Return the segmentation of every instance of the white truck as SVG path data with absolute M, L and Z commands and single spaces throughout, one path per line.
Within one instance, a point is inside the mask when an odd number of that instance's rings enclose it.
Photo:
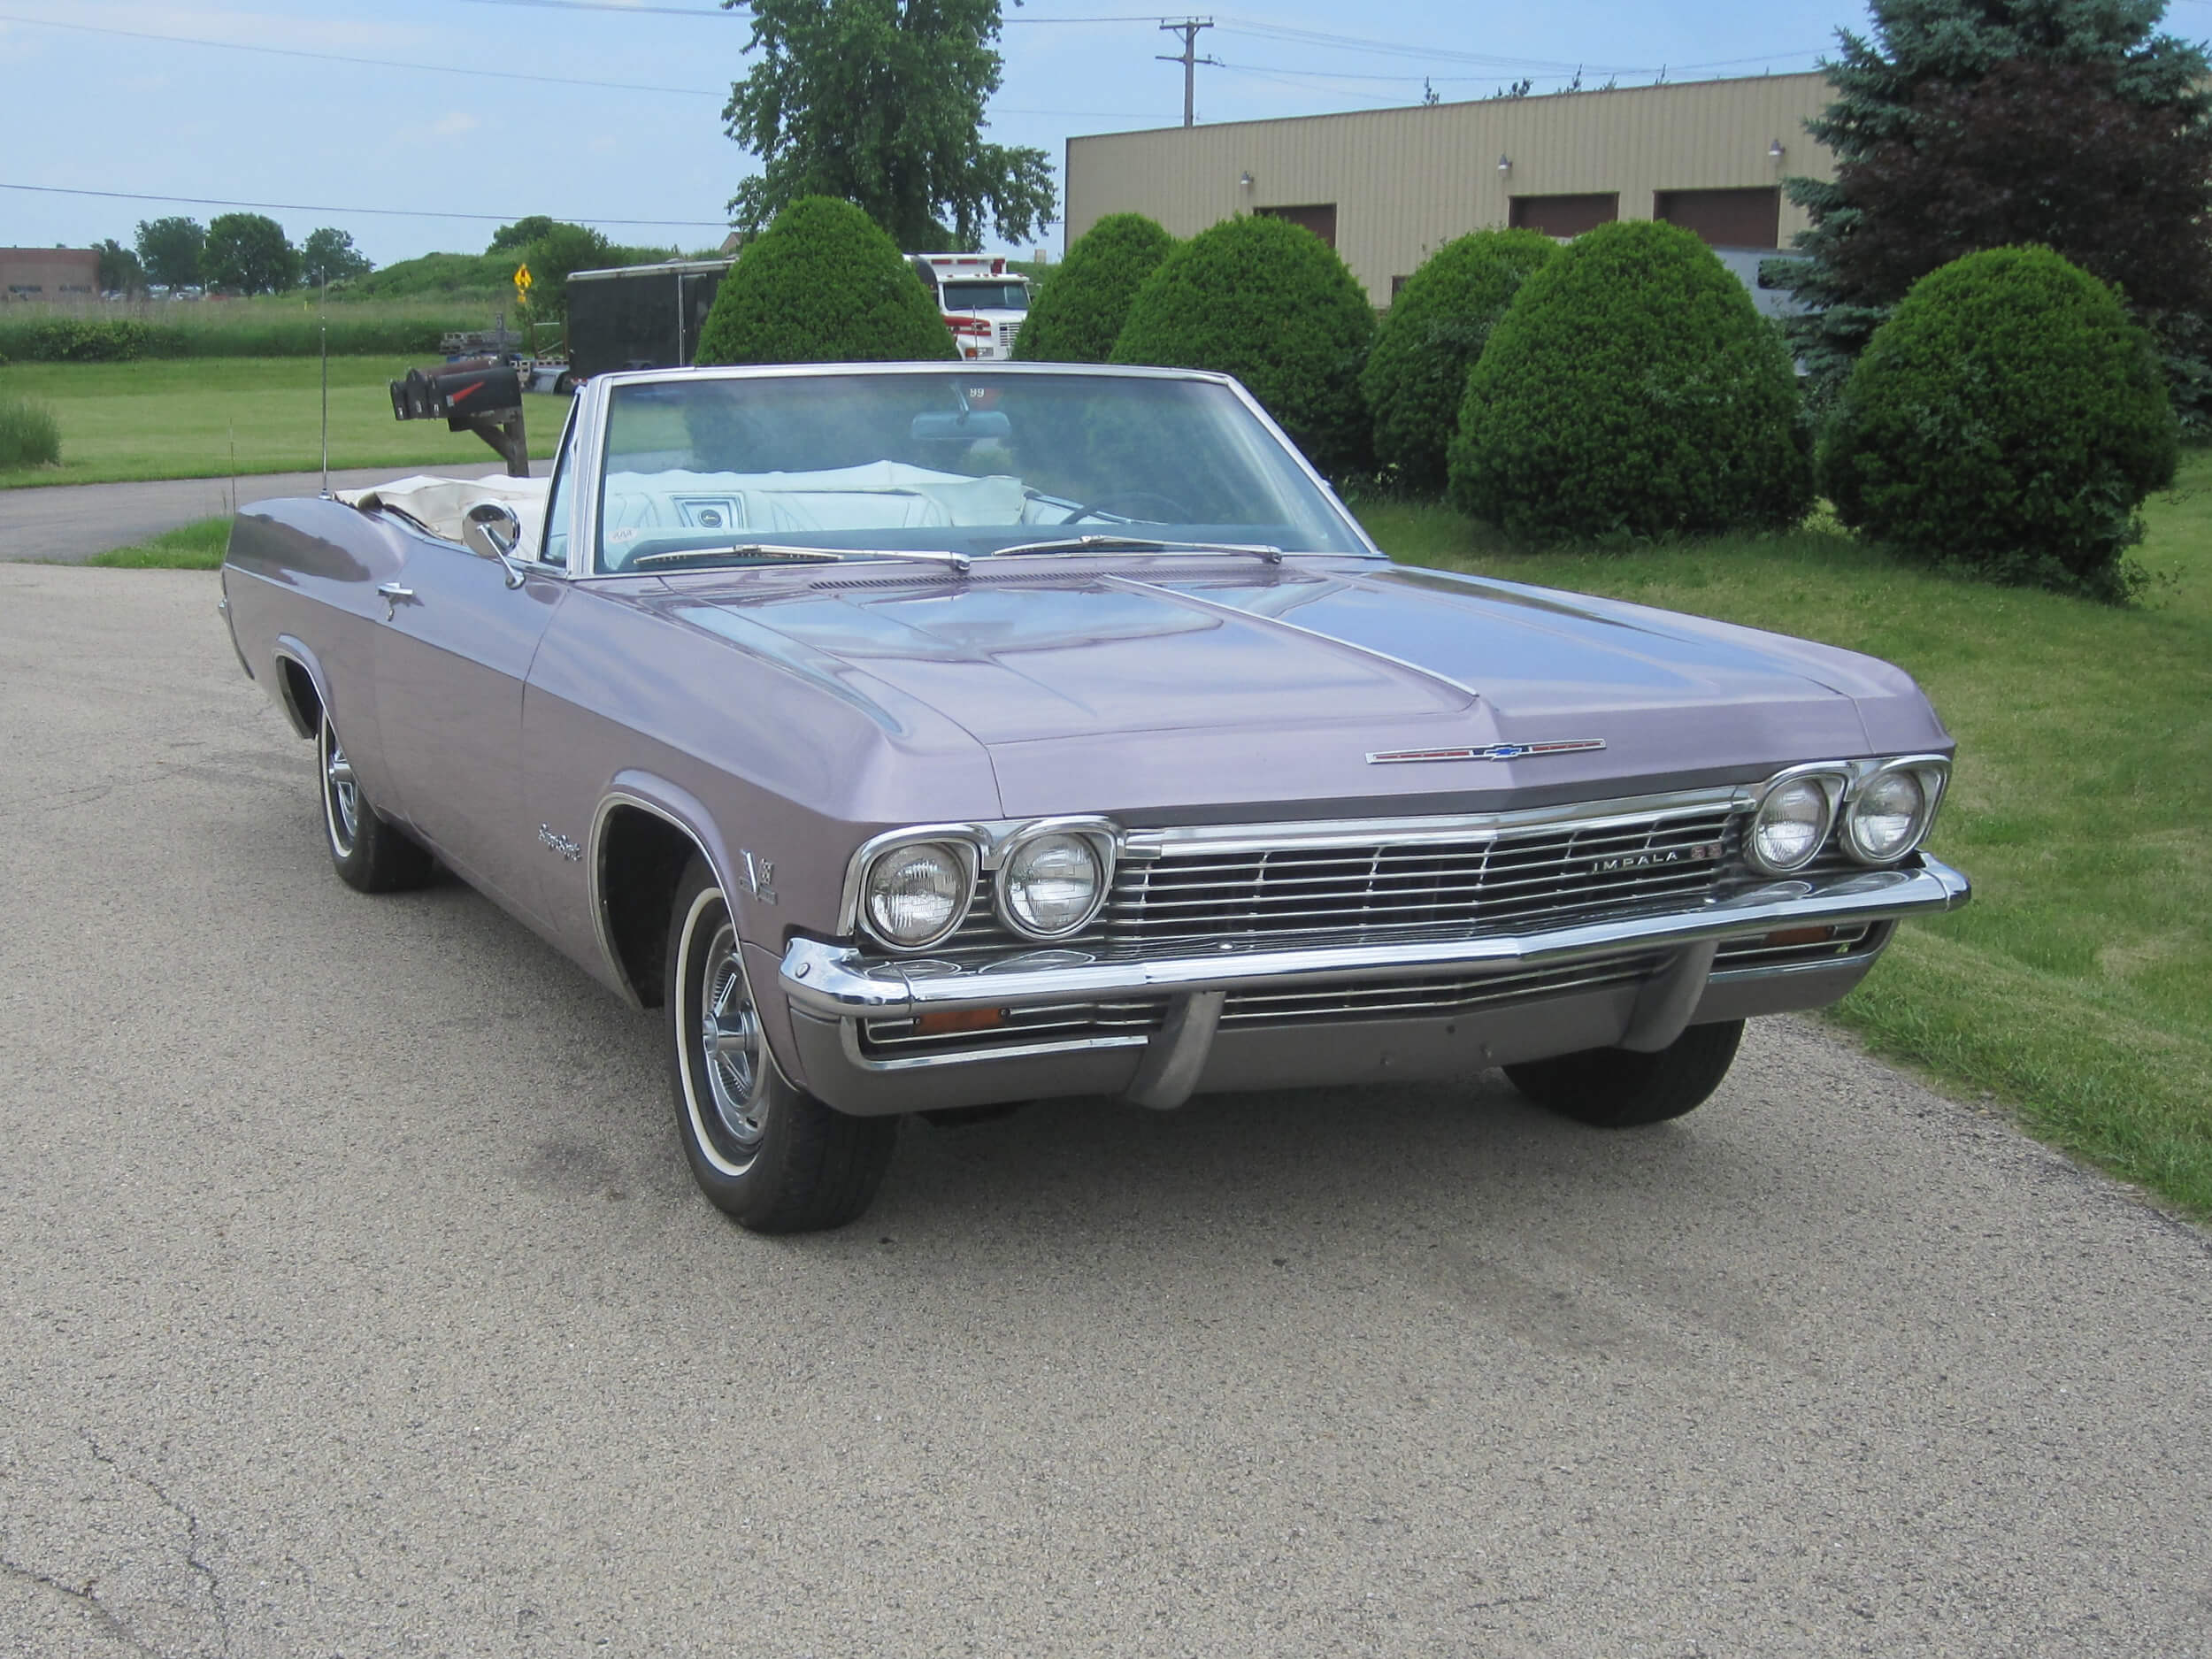
M 912 255 L 910 263 L 935 296 L 942 316 L 964 358 L 982 361 L 1002 359 L 1011 356 L 1014 342 L 1029 310 L 1030 292 L 1027 278 L 1008 272 L 1003 257 L 946 253 Z

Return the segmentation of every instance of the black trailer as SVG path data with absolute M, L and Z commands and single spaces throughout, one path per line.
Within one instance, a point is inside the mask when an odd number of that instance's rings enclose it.
M 580 379 L 621 369 L 689 366 L 721 281 L 734 260 L 716 258 L 573 272 L 567 280 L 569 372 Z

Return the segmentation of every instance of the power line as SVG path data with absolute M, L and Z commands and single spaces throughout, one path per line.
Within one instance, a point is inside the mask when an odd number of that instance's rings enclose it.
M 0 14 L 0 22 L 172 44 L 182 44 L 351 65 L 400 69 L 413 73 L 438 73 L 463 75 L 472 80 L 493 78 L 523 81 L 537 85 L 557 85 L 690 96 L 726 97 L 727 94 L 690 88 L 602 81 L 456 65 L 396 60 L 165 34 Z
M 0 180 L 0 188 L 22 192 L 142 202 L 326 214 L 472 220 L 507 224 L 532 215 L 518 213 L 492 213 L 273 203 L 20 184 Z M 570 222 L 603 226 L 729 229 L 726 219 L 709 221 L 584 216 L 568 216 Z
M 737 19 L 738 12 L 661 5 L 617 4 L 612 0 L 468 0 L 474 4 L 501 4 L 543 9 L 611 12 L 632 16 L 643 14 L 719 19 Z

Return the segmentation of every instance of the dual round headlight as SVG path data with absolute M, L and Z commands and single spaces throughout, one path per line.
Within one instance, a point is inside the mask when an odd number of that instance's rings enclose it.
M 975 887 L 975 864 L 972 849 L 954 842 L 924 841 L 895 847 L 879 856 L 868 868 L 863 887 L 862 902 L 869 930 L 886 943 L 902 949 L 922 949 L 940 941 L 956 930 L 967 913 Z
M 863 922 L 874 938 L 897 949 L 924 949 L 941 942 L 958 930 L 973 904 L 981 859 L 979 847 L 965 839 L 918 840 L 879 852 L 864 871 L 859 897 Z M 1090 924 L 1104 902 L 1110 864 L 1110 842 L 1094 834 L 1041 827 L 1018 835 L 1005 847 L 996 872 L 995 901 L 999 920 L 1018 935 L 1040 941 L 1067 938 Z
M 1746 847 L 1754 865 L 1770 874 L 1787 874 L 1809 865 L 1827 844 L 1840 811 L 1839 848 L 1855 862 L 1876 866 L 1893 863 L 1916 848 L 1928 833 L 1944 779 L 1940 761 L 1893 762 L 1867 774 L 1819 770 L 1785 778 L 1769 787 L 1754 814 Z
M 1035 939 L 1060 939 L 1082 929 L 1096 913 L 1104 897 L 1106 864 L 1092 838 L 1071 833 L 1048 832 L 1030 836 L 1016 843 L 1005 858 L 998 876 L 998 902 L 1002 918 L 1012 930 Z
M 1847 851 L 1858 861 L 1872 864 L 1888 864 L 1904 856 L 1918 844 L 1929 827 L 1940 783 L 1936 774 L 1909 766 L 1900 766 L 1877 773 L 1858 788 L 1845 811 L 1844 841 Z
M 1823 773 L 1789 779 L 1769 789 L 1754 816 L 1748 836 L 1748 851 L 1753 864 L 1770 873 L 1783 874 L 1800 869 L 1811 862 L 1826 841 L 1833 819 L 1835 802 L 1843 780 Z

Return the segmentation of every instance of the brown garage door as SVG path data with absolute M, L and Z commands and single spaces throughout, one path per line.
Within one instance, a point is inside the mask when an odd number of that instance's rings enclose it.
M 1772 249 L 1778 246 L 1779 193 L 1778 188 L 1666 191 L 1655 195 L 1654 216 L 1694 232 L 1710 246 L 1724 248 Z
M 1258 214 L 1284 219 L 1310 230 L 1333 250 L 1336 239 L 1336 205 L 1332 204 L 1305 205 L 1259 207 L 1256 211 Z
M 1618 218 L 1618 197 L 1616 193 L 1550 196 L 1517 196 L 1510 198 L 1509 223 L 1512 227 L 1532 229 L 1555 237 L 1570 238 Z

